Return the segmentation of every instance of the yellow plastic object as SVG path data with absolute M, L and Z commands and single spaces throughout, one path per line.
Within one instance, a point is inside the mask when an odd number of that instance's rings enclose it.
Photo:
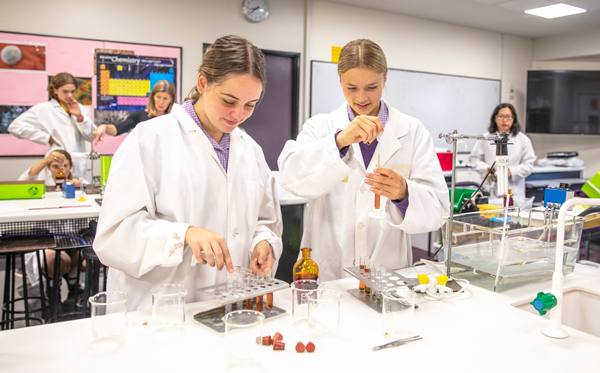
M 425 274 L 418 274 L 418 279 L 420 284 L 427 284 L 429 281 L 429 279 L 427 275 Z
M 482 205 L 477 205 L 479 211 L 490 211 L 490 213 L 484 213 L 480 215 L 483 217 L 489 219 L 499 216 L 502 211 L 503 207 L 495 205 L 485 204 L 480 204 Z M 494 212 L 492 211 L 495 210 L 499 210 L 501 211 Z
M 437 277 L 437 280 L 438 284 L 445 286 L 449 278 L 449 277 L 445 275 L 441 275 Z

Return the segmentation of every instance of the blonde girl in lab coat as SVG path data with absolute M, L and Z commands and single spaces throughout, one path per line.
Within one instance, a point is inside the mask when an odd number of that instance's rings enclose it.
M 258 144 L 237 127 L 252 114 L 262 95 L 266 84 L 266 67 L 263 53 L 246 39 L 238 36 L 225 36 L 216 40 L 203 57 L 194 89 L 182 105 L 174 105 L 170 113 L 139 124 L 121 145 L 113 158 L 94 245 L 97 254 L 102 262 L 109 267 L 108 289 L 125 291 L 129 295 L 128 306 L 130 310 L 145 309 L 151 306 L 151 288 L 159 284 L 174 283 L 183 285 L 187 290 L 186 303 L 202 300 L 204 294 L 196 289 L 226 281 L 226 274 L 236 266 L 248 267 L 257 272 L 272 269 L 281 252 L 281 214 L 274 180 Z
M 497 106 L 492 113 L 489 126 L 488 131 L 485 135 L 493 135 L 505 132 L 509 134 L 509 138 L 508 155 L 509 159 L 508 172 L 508 187 L 511 191 L 512 195 L 517 198 L 525 198 L 525 178 L 532 173 L 536 157 L 530 140 L 521 130 L 516 111 L 513 105 L 509 103 L 502 103 Z M 488 172 L 496 157 L 496 146 L 488 141 L 481 140 L 476 142 L 469 156 L 468 161 L 483 178 Z M 493 197 L 503 197 L 497 194 L 496 176 L 492 174 L 487 179 L 484 186 Z
M 77 102 L 74 96 L 78 84 L 75 78 L 69 73 L 61 72 L 52 77 L 47 89 L 51 98 L 48 102 L 37 104 L 14 120 L 8 127 L 8 132 L 20 139 L 26 139 L 43 145 L 48 144 L 49 148 L 47 155 L 56 149 L 63 149 L 71 153 L 86 152 L 85 142 L 93 140 L 92 132 L 96 128 L 89 116 L 89 110 Z M 75 159 L 73 170 L 74 177 L 87 177 L 87 166 L 86 159 Z
M 387 62 L 382 49 L 371 40 L 359 39 L 348 43 L 341 51 L 338 66 L 339 81 L 346 100 L 336 111 L 329 114 L 319 114 L 309 119 L 296 139 L 287 142 L 278 160 L 281 184 L 289 192 L 309 199 L 306 222 L 301 246 L 313 248 L 312 256 L 320 268 L 319 277 L 324 281 L 344 277 L 343 267 L 358 265 L 359 256 L 366 255 L 374 262 L 392 269 L 403 268 L 412 264 L 410 234 L 434 231 L 441 226 L 441 216 L 449 213 L 448 191 L 430 135 L 421 122 L 391 107 L 382 97 L 387 75 Z M 381 207 L 386 215 L 383 219 L 369 218 L 376 194 L 381 196 Z M 382 167 L 377 167 L 379 153 Z

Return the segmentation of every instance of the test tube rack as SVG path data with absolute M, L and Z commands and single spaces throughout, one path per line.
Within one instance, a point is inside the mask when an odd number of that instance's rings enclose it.
M 410 280 L 394 272 L 387 271 L 379 278 L 375 278 L 375 274 L 372 272 L 366 273 L 361 270 L 359 266 L 354 266 L 352 267 L 345 267 L 344 271 L 356 278 L 371 289 L 371 294 L 367 294 L 357 288 L 346 290 L 354 297 L 379 313 L 382 313 L 382 301 L 381 297 L 378 298 L 376 294 L 386 289 L 401 286 L 410 286 L 414 285 Z M 414 308 L 419 308 L 416 304 Z
M 216 300 L 221 301 L 221 306 L 207 311 L 203 311 L 193 316 L 195 320 L 216 331 L 221 333 L 225 332 L 225 326 L 222 320 L 223 316 L 231 311 L 250 309 L 257 310 L 256 298 L 265 296 L 271 293 L 289 288 L 289 284 L 283 281 L 276 279 L 261 283 L 255 282 L 251 284 L 247 284 L 236 291 L 232 291 L 230 284 L 222 283 L 198 289 Z M 274 306 L 268 309 L 264 300 L 261 312 L 265 315 L 265 319 L 280 315 L 286 312 L 284 309 Z

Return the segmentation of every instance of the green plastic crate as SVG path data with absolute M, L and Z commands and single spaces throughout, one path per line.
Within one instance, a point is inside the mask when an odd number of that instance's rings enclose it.
M 453 204 L 454 212 L 457 213 L 459 212 L 462 205 L 463 198 L 470 198 L 475 191 L 476 190 L 470 189 L 462 189 L 458 188 L 460 189 L 455 189 L 455 201 Z M 449 190 L 449 199 L 452 204 L 452 192 L 453 191 Z
M 46 189 L 45 181 L 41 180 L 36 180 L 32 181 L 10 181 L 0 182 L 0 200 L 23 199 L 35 199 L 44 198 Z
M 600 172 L 598 172 L 589 180 L 583 185 L 581 190 L 590 198 L 600 198 Z

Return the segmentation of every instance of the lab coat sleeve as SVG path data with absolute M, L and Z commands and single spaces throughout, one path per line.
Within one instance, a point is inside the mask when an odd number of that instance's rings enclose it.
M 348 176 L 357 166 L 354 157 L 353 147 L 351 146 L 346 156 L 342 158 L 336 144 L 334 135 L 335 131 L 327 131 L 329 125 L 322 115 L 310 119 L 304 126 L 303 131 L 298 135 L 297 140 L 288 140 L 278 160 L 278 164 L 280 172 L 280 182 L 282 187 L 291 193 L 304 198 L 313 199 L 317 198 L 328 193 L 330 189 Z
M 415 146 L 411 165 L 410 178 L 405 178 L 408 189 L 408 207 L 404 216 L 400 211 L 391 201 L 387 200 L 386 206 L 389 222 L 392 227 L 401 229 L 408 234 L 423 233 L 438 230 L 442 224 L 442 216 L 449 214 L 449 202 L 448 191 L 439 161 L 435 153 L 432 138 L 420 122 L 415 132 Z
M 83 105 L 79 104 L 80 109 L 83 116 L 85 120 L 78 122 L 75 116 L 71 115 L 71 120 L 82 136 L 86 140 L 90 142 L 94 140 L 93 132 L 96 128 L 95 124 L 91 120 L 89 114 L 89 110 L 85 107 Z
M 468 158 L 468 163 L 473 166 L 476 172 L 483 176 L 487 173 L 487 168 L 491 166 L 491 165 L 485 162 L 485 156 L 484 147 L 488 145 L 486 141 L 482 140 L 477 140 Z
M 523 179 L 527 177 L 532 173 L 536 157 L 532 145 L 531 140 L 525 135 L 521 133 L 519 137 L 521 137 L 522 146 L 520 150 L 523 154 L 519 165 L 517 166 L 509 166 L 511 173 L 511 179 L 515 181 Z M 510 147 L 509 150 L 510 153 Z
M 47 145 L 51 136 L 43 127 L 40 123 L 48 122 L 49 120 L 47 113 L 48 108 L 36 105 L 16 118 L 8 127 L 8 132 L 20 139 L 24 139 L 43 145 Z
M 36 180 L 38 175 L 32 176 L 34 177 L 29 176 L 29 173 L 31 169 L 31 167 L 24 172 L 21 176 L 20 175 L 18 179 L 19 181 Z
M 129 136 L 117 151 L 111 165 L 110 175 L 100 215 L 94 248 L 102 263 L 137 278 L 147 273 L 157 266 L 172 267 L 181 263 L 184 251 L 184 240 L 189 224 L 168 221 L 156 218 L 154 196 L 155 184 L 152 171 L 147 170 L 143 160 L 151 157 L 140 151 L 142 140 L 135 134 Z M 147 143 L 144 149 L 152 149 L 157 147 Z
M 271 245 L 274 257 L 273 270 L 276 271 L 278 260 L 281 256 L 282 250 L 282 218 L 280 206 L 277 194 L 277 190 L 276 181 L 269 171 L 269 178 L 263 190 L 262 201 L 259 212 L 258 222 L 251 245 L 252 249 L 260 242 L 264 240 L 268 241 Z

